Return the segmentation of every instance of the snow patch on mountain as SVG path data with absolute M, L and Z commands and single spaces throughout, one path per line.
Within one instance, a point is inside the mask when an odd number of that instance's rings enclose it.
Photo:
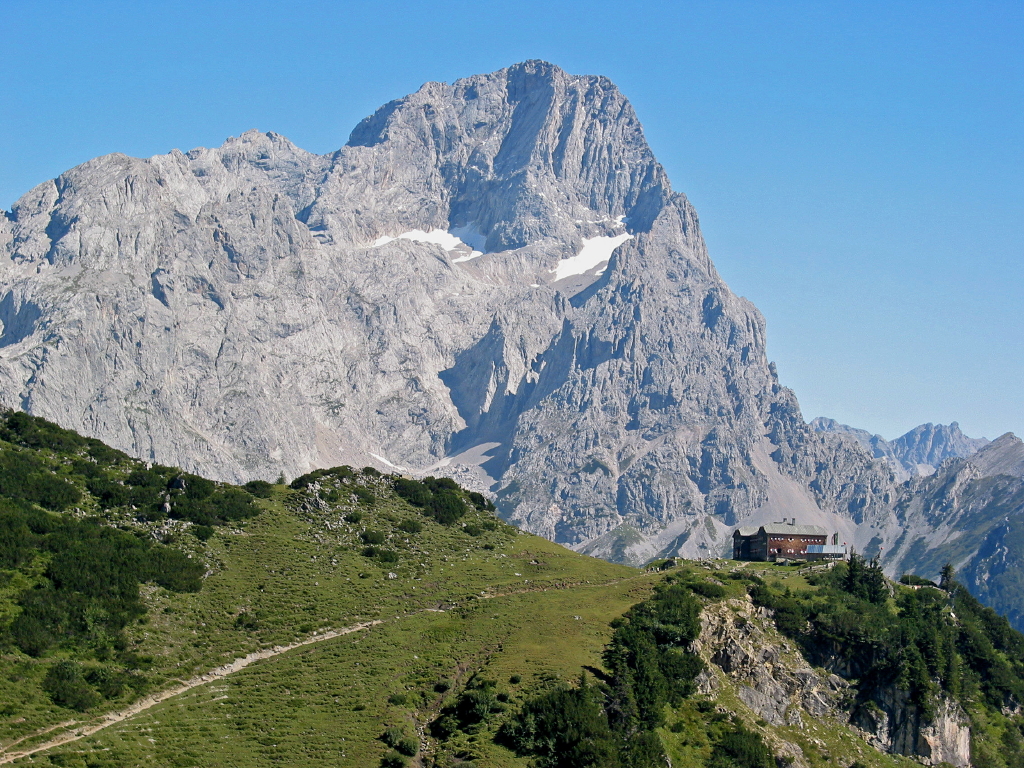
M 609 261 L 612 253 L 619 245 L 634 237 L 626 232 L 616 236 L 601 236 L 583 239 L 583 247 L 576 256 L 561 260 L 552 272 L 555 276 L 555 282 L 574 275 L 583 274 L 600 265 Z
M 439 245 L 449 252 L 458 251 L 462 248 L 468 248 L 470 252 L 455 258 L 453 262 L 464 262 L 483 255 L 482 251 L 477 249 L 460 237 L 460 234 L 470 238 L 475 243 L 480 243 L 482 236 L 470 227 L 463 227 L 447 231 L 438 229 L 427 231 L 416 229 L 405 232 L 393 237 L 389 236 L 383 236 L 372 242 L 372 247 L 378 247 L 399 239 L 403 239 L 423 243 L 430 243 Z

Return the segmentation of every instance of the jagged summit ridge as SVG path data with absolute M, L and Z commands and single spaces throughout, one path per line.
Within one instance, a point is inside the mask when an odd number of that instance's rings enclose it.
M 893 441 L 888 441 L 880 435 L 873 435 L 867 431 L 846 425 L 825 417 L 817 417 L 809 423 L 816 432 L 841 434 L 852 438 L 874 457 L 886 459 L 900 480 L 906 480 L 916 476 L 932 474 L 946 459 L 968 457 L 990 443 L 986 438 L 970 438 L 963 434 L 957 422 L 946 425 L 929 423 L 916 427 Z
M 277 134 L 248 132 L 218 147 L 140 159 L 114 154 L 88 162 L 30 191 L 0 223 L 0 377 L 4 403 L 50 418 L 137 455 L 231 480 L 296 475 L 313 467 L 350 463 L 417 473 L 447 473 L 495 493 L 506 516 L 553 539 L 614 559 L 640 561 L 658 553 L 719 554 L 733 524 L 794 514 L 852 535 L 855 525 L 885 515 L 895 479 L 889 468 L 846 440 L 809 429 L 766 357 L 764 319 L 749 302 L 732 294 L 711 265 L 692 206 L 670 186 L 627 99 L 606 78 L 571 75 L 549 64 L 533 61 L 447 84 L 431 83 L 365 119 L 339 151 L 322 156 L 305 152 Z

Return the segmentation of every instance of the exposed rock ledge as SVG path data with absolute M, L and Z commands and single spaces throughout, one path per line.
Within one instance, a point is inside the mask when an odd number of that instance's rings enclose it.
M 930 722 L 910 700 L 906 692 L 895 689 L 888 690 L 867 706 L 852 707 L 857 693 L 848 681 L 837 675 L 812 668 L 793 643 L 778 633 L 771 619 L 772 611 L 755 607 L 748 598 L 729 600 L 707 606 L 702 615 L 702 630 L 692 648 L 709 664 L 718 668 L 735 685 L 738 698 L 757 716 L 775 726 L 805 727 L 805 716 L 817 721 L 826 717 L 849 727 L 879 751 L 908 756 L 926 765 L 936 765 L 944 762 L 959 768 L 970 768 L 970 734 L 965 713 L 955 702 L 945 700 L 938 704 L 934 718 Z M 776 744 L 777 751 L 792 757 L 797 768 L 804 763 L 798 747 L 788 742 Z M 705 672 L 698 683 L 703 693 L 711 693 L 720 683 L 714 672 Z

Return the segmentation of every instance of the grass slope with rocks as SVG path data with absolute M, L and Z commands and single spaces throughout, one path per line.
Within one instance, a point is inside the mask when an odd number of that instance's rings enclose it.
M 495 517 L 489 501 L 444 479 L 413 480 L 344 466 L 310 473 L 287 485 L 256 482 L 240 487 L 214 483 L 168 467 L 151 466 L 39 419 L 8 412 L 0 422 L 0 763 L 75 766 L 263 766 L 559 766 L 737 768 L 914 765 L 909 759 L 872 749 L 841 710 L 776 723 L 751 704 L 743 683 L 724 671 L 712 627 L 756 625 L 759 647 L 779 649 L 780 664 L 809 669 L 801 651 L 812 659 L 831 604 L 856 612 L 859 599 L 898 618 L 910 603 L 891 585 L 884 601 L 855 594 L 837 597 L 844 580 L 768 564 L 662 563 L 640 570 L 596 560 L 519 531 Z M 1017 635 L 993 636 L 993 619 L 971 637 L 984 652 L 986 637 L 1009 676 L 996 689 L 978 682 L 961 653 L 958 690 L 990 702 L 971 709 L 979 766 L 1008 767 L 1018 717 L 988 706 L 999 691 L 1015 696 Z

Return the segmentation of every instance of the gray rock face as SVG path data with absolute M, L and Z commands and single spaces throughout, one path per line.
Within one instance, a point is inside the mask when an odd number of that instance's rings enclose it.
M 856 685 L 833 672 L 812 668 L 792 642 L 775 631 L 769 610 L 753 606 L 749 599 L 735 599 L 706 606 L 701 615 L 701 632 L 692 647 L 710 667 L 717 667 L 735 687 L 737 697 L 758 717 L 776 726 L 806 727 L 808 721 L 823 721 L 852 726 L 866 741 L 881 752 L 909 756 L 926 765 L 948 764 L 962 768 L 970 766 L 970 740 L 969 717 L 955 701 L 940 697 L 932 714 L 926 714 L 913 702 L 909 692 L 890 686 L 876 692 L 868 699 L 861 700 Z M 720 683 L 717 675 L 705 673 L 698 682 L 704 694 L 713 692 Z M 789 754 L 800 759 L 803 754 L 797 749 Z
M 853 714 L 850 723 L 860 730 L 867 741 L 880 751 L 914 757 L 917 762 L 927 765 L 951 765 L 957 768 L 970 768 L 971 760 L 969 716 L 954 700 L 943 698 L 937 703 L 934 714 L 926 717 L 908 692 L 890 687 L 880 693 L 870 706 L 859 707 Z
M 878 434 L 872 434 L 868 431 L 840 423 L 832 419 L 824 417 L 817 417 L 808 423 L 817 432 L 843 435 L 853 439 L 874 458 L 883 459 L 888 463 L 899 481 L 905 481 L 918 473 L 909 470 L 903 463 L 894 445 Z
M 791 642 L 774 631 L 769 610 L 754 607 L 749 600 L 734 599 L 726 603 L 707 605 L 701 615 L 701 631 L 693 649 L 709 663 L 719 668 L 736 684 L 738 697 L 759 717 L 774 725 L 804 727 L 805 718 L 817 719 L 831 717 L 845 724 L 847 716 L 843 709 L 845 698 L 849 696 L 849 683 L 838 675 L 819 672 L 812 668 Z
M 27 193 L 0 221 L 0 394 L 4 404 L 52 419 L 136 455 L 228 480 L 277 477 L 342 463 L 452 476 L 495 494 L 504 515 L 534 532 L 610 559 L 637 563 L 660 553 L 692 556 L 723 553 L 733 525 L 794 515 L 854 538 L 856 525 L 887 519 L 896 479 L 890 467 L 841 436 L 812 431 L 765 356 L 765 321 L 749 302 L 730 293 L 710 262 L 692 206 L 670 187 L 628 102 L 606 78 L 570 75 L 545 62 L 527 62 L 490 74 L 423 86 L 417 93 L 387 104 L 355 128 L 347 145 L 329 156 L 308 154 L 277 134 L 249 132 L 218 147 L 143 159 L 114 155 L 94 159 Z

